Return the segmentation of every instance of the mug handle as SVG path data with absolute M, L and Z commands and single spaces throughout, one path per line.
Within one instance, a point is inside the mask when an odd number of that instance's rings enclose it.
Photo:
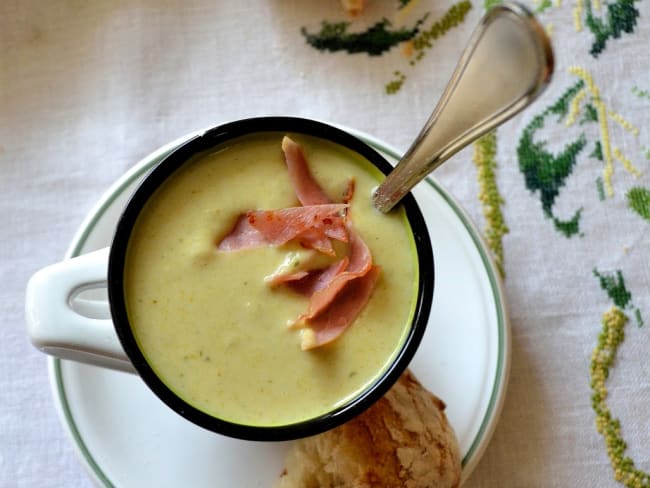
M 109 248 L 103 248 L 44 268 L 35 273 L 28 282 L 26 292 L 26 319 L 28 331 L 32 344 L 42 352 L 61 358 L 134 373 L 135 369 L 123 350 L 111 320 L 94 318 L 82 315 L 72 307 L 72 300 L 76 294 L 85 289 L 106 286 Z M 108 316 L 108 302 L 97 304 Z

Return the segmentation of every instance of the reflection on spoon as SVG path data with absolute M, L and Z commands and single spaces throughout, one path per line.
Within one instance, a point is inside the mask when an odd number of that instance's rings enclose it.
M 548 85 L 553 71 L 554 61 L 550 41 L 543 28 L 526 8 L 516 3 L 505 3 L 490 10 L 481 20 L 462 56 L 438 104 L 415 141 L 395 168 L 373 194 L 373 202 L 376 208 L 385 213 L 389 211 L 420 181 L 441 164 L 473 141 L 514 116 L 530 104 Z

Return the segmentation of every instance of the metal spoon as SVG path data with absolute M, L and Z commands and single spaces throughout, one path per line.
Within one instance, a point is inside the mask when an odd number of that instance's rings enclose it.
M 503 123 L 525 108 L 545 89 L 552 75 L 554 63 L 550 41 L 543 28 L 526 8 L 516 3 L 505 3 L 490 10 L 481 20 L 462 56 L 438 104 L 417 138 L 395 168 L 373 194 L 373 202 L 376 208 L 385 213 L 391 210 L 411 188 L 445 161 L 469 144 L 492 129 Z

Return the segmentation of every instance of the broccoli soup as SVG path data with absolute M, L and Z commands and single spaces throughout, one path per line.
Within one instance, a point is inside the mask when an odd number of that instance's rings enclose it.
M 402 209 L 385 216 L 372 207 L 371 193 L 384 176 L 367 160 L 342 146 L 309 136 L 265 133 L 242 137 L 189 160 L 157 189 L 138 216 L 129 240 L 124 271 L 124 290 L 128 317 L 137 344 L 152 369 L 173 393 L 204 413 L 235 423 L 259 426 L 288 425 L 326 413 L 350 400 L 371 385 L 392 362 L 406 338 L 415 309 L 418 283 L 417 259 L 413 235 Z

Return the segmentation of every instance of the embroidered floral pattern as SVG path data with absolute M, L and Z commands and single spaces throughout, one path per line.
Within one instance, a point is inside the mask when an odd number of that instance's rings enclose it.
M 605 274 L 594 269 L 594 275 L 598 278 L 601 287 L 607 294 L 614 304 L 603 316 L 602 320 L 603 328 L 598 338 L 598 343 L 592 354 L 590 368 L 590 379 L 592 407 L 596 414 L 596 429 L 603 436 L 610 461 L 614 470 L 614 478 L 628 487 L 650 487 L 650 475 L 636 468 L 633 460 L 625 454 L 627 447 L 621 433 L 620 420 L 613 416 L 606 402 L 608 392 L 605 384 L 615 360 L 618 347 L 625 340 L 624 327 L 629 322 L 629 318 L 622 310 L 628 308 L 633 308 L 638 327 L 643 327 L 643 322 L 640 310 L 633 307 L 631 302 L 632 296 L 626 287 L 622 273 L 619 269 L 613 273 Z
M 634 461 L 625 454 L 627 447 L 621 433 L 620 420 L 613 415 L 606 403 L 608 393 L 606 385 L 610 370 L 614 363 L 618 348 L 625 338 L 624 328 L 629 319 L 620 308 L 612 307 L 603 314 L 602 321 L 603 328 L 598 338 L 598 343 L 591 356 L 590 373 L 592 395 L 591 398 L 592 406 L 596 414 L 596 429 L 603 436 L 608 456 L 614 470 L 614 476 L 616 480 L 631 488 L 650 486 L 650 475 L 636 468 Z
M 481 202 L 486 223 L 483 232 L 488 246 L 492 252 L 495 263 L 501 276 L 505 278 L 503 248 L 503 236 L 509 232 L 501 208 L 504 202 L 498 188 L 496 179 L 497 163 L 496 159 L 497 145 L 496 131 L 492 131 L 479 139 L 474 144 L 473 160 L 478 170 L 479 192 L 479 201 Z
M 644 219 L 650 221 L 650 190 L 642 187 L 633 187 L 628 191 L 626 195 L 628 206 Z
M 434 41 L 440 38 L 453 28 L 458 26 L 464 21 L 467 14 L 473 6 L 469 0 L 464 0 L 451 6 L 441 19 L 433 24 L 430 28 L 424 30 L 416 37 L 412 41 L 412 52 L 409 63 L 411 67 L 423 59 L 427 51 L 433 47 Z M 394 73 L 396 77 L 385 85 L 385 90 L 387 94 L 394 94 L 401 88 L 406 78 L 404 74 L 399 70 Z
M 639 134 L 639 129 L 629 122 L 622 116 L 612 110 L 608 110 L 600 95 L 600 91 L 594 82 L 591 74 L 581 67 L 574 66 L 569 68 L 570 73 L 582 79 L 586 85 L 585 87 L 591 98 L 591 103 L 593 108 L 589 109 L 593 114 L 589 117 L 599 123 L 600 133 L 599 149 L 597 154 L 599 159 L 605 162 L 605 167 L 603 173 L 603 178 L 606 194 L 610 197 L 614 195 L 612 180 L 614 169 L 614 159 L 620 162 L 623 167 L 632 175 L 638 177 L 641 173 L 622 152 L 619 148 L 611 145 L 610 133 L 608 121 L 608 117 L 617 123 L 627 131 L 636 136 Z M 570 126 L 573 122 L 567 121 L 567 126 Z
M 531 192 L 539 192 L 544 214 L 552 219 L 556 229 L 567 237 L 579 234 L 581 209 L 576 210 L 571 219 L 559 220 L 554 213 L 554 203 L 560 191 L 573 171 L 579 156 L 590 141 L 588 136 L 591 132 L 582 131 L 559 152 L 550 151 L 545 140 L 538 140 L 544 126 L 555 116 L 568 127 L 598 123 L 598 137 L 587 156 L 604 165 L 601 175 L 596 178 L 595 185 L 599 199 L 603 201 L 614 196 L 613 178 L 616 165 L 620 165 L 635 178 L 642 173 L 624 153 L 620 146 L 615 145 L 610 136 L 610 124 L 614 123 L 638 139 L 640 130 L 622 115 L 607 107 L 591 74 L 584 67 L 572 66 L 568 73 L 578 78 L 577 82 L 566 90 L 555 103 L 530 121 L 522 133 L 517 150 L 520 169 L 524 175 L 526 186 Z M 630 487 L 650 487 L 650 475 L 638 469 L 626 451 L 627 446 L 622 437 L 620 421 L 613 415 L 606 403 L 607 391 L 605 383 L 614 364 L 617 349 L 624 339 L 624 326 L 629 320 L 623 309 L 633 310 L 638 328 L 644 325 L 640 309 L 632 305 L 632 296 L 627 288 L 621 270 L 606 274 L 596 269 L 592 272 L 615 305 L 602 316 L 603 328 L 592 356 L 590 370 L 593 408 L 596 414 L 597 431 L 603 436 L 616 481 Z M 634 0 L 621 0 L 601 5 L 600 1 L 576 0 L 573 9 L 573 20 L 576 31 L 581 31 L 584 25 L 596 37 L 590 48 L 590 54 L 595 57 L 602 53 L 609 40 L 621 37 L 623 33 L 633 32 L 639 14 L 634 5 Z M 627 206 L 646 220 L 650 220 L 650 190 L 637 185 L 626 192 Z M 631 91 L 640 99 L 650 99 L 648 92 L 635 87 Z M 549 3 L 536 0 L 538 12 L 550 8 Z M 650 151 L 642 147 L 646 159 L 650 159 Z
M 604 163 L 603 175 L 596 179 L 597 192 L 601 200 L 614 195 L 613 179 L 616 162 L 634 177 L 639 177 L 642 173 L 623 152 L 619 147 L 613 144 L 610 135 L 610 120 L 637 138 L 640 130 L 620 114 L 607 108 L 590 73 L 581 67 L 574 66 L 569 68 L 568 72 L 580 79 L 563 93 L 556 102 L 539 115 L 533 118 L 522 133 L 517 151 L 520 169 L 524 175 L 526 186 L 531 192 L 539 192 L 544 214 L 552 219 L 557 230 L 569 237 L 580 233 L 580 218 L 581 210 L 577 209 L 571 218 L 563 220 L 555 216 L 553 209 L 554 203 L 560 191 L 573 171 L 579 155 L 588 143 L 586 133 L 582 132 L 573 141 L 566 144 L 564 150 L 556 154 L 548 151 L 546 140 L 538 141 L 534 138 L 553 114 L 558 116 L 557 122 L 563 121 L 567 127 L 595 122 L 599 127 L 599 139 L 594 144 L 589 157 Z
M 393 27 L 391 20 L 384 18 L 362 32 L 352 32 L 352 22 L 331 22 L 323 19 L 318 32 L 310 32 L 305 26 L 300 29 L 307 44 L 320 51 L 343 52 L 350 54 L 366 53 L 370 56 L 381 56 L 398 45 L 402 45 L 402 53 L 412 67 L 423 59 L 427 51 L 432 48 L 434 41 L 444 35 L 450 30 L 463 22 L 472 5 L 469 0 L 463 0 L 452 5 L 442 17 L 427 28 L 422 27 L 431 14 L 427 12 L 414 22 L 411 27 Z M 405 17 L 418 4 L 418 0 L 397 0 L 395 22 L 401 26 Z M 394 79 L 385 84 L 384 89 L 387 94 L 393 94 L 399 91 L 406 80 L 406 75 L 398 69 L 393 72 Z
M 502 0 L 484 0 L 483 6 L 486 11 L 490 10 L 493 7 L 502 3 Z
M 635 0 L 617 0 L 611 3 L 606 3 L 606 12 L 600 17 L 593 12 L 600 10 L 600 3 L 594 2 L 592 6 L 592 0 L 584 0 L 585 12 L 585 24 L 595 37 L 589 53 L 596 57 L 602 53 L 608 40 L 620 38 L 623 33 L 632 33 L 636 25 L 639 12 L 634 6 Z
M 640 129 L 606 102 L 590 71 L 581 66 L 570 66 L 567 72 L 570 85 L 549 106 L 531 119 L 521 132 L 516 151 L 518 163 L 526 188 L 539 198 L 543 214 L 552 221 L 554 228 L 565 237 L 584 236 L 581 226 L 582 207 L 573 209 L 568 215 L 559 215 L 555 203 L 578 164 L 590 164 L 595 168 L 594 187 L 599 201 L 604 202 L 615 196 L 616 168 L 620 168 L 636 179 L 642 173 L 627 154 L 632 145 L 616 140 L 622 131 L 634 137 L 638 144 Z M 594 268 L 592 272 L 614 305 L 602 315 L 602 328 L 590 363 L 591 398 L 596 417 L 597 430 L 603 437 L 616 480 L 628 487 L 650 487 L 650 475 L 638 469 L 626 452 L 627 446 L 622 437 L 620 421 L 613 415 L 606 403 L 607 395 L 606 381 L 615 362 L 617 350 L 625 337 L 624 329 L 632 314 L 638 327 L 644 326 L 641 310 L 634 306 L 621 270 L 606 272 Z M 380 55 L 398 45 L 411 67 L 422 60 L 438 39 L 463 22 L 472 6 L 469 0 L 463 0 L 452 5 L 443 16 L 426 27 L 429 17 L 425 15 L 409 28 L 394 29 L 386 18 L 364 33 L 352 34 L 347 23 L 322 23 L 320 32 L 311 35 L 303 28 L 303 34 L 310 45 L 321 50 L 355 52 L 365 52 L 371 55 Z M 593 36 L 586 56 L 597 59 L 614 41 L 634 32 L 639 18 L 636 0 L 575 0 L 568 5 L 575 31 Z M 498 189 L 497 132 L 493 131 L 474 143 L 472 158 L 476 168 L 479 185 L 479 199 L 485 221 L 483 234 L 500 274 L 504 277 L 504 255 L 503 236 L 509 232 L 502 209 L 505 202 Z M 638 185 L 626 190 L 625 200 L 626 206 L 645 221 L 650 221 L 650 189 Z M 545 131 L 554 124 L 562 124 L 572 130 L 561 145 L 551 145 L 545 138 Z M 386 94 L 396 94 L 408 80 L 404 68 L 392 71 L 393 78 L 384 86 Z M 562 0 L 530 0 L 529 6 L 537 15 L 563 6 Z M 396 8 L 402 19 L 412 10 L 417 0 L 398 0 Z M 640 100 L 650 100 L 650 91 L 634 85 L 630 91 Z M 501 0 L 483 0 L 482 5 L 486 11 L 501 3 Z M 638 145 L 638 149 L 646 160 L 650 160 L 650 148 Z M 555 26 L 548 24 L 546 28 L 550 35 Z M 400 20 L 395 25 L 405 25 Z
M 556 229 L 568 237 L 579 233 L 579 224 L 581 209 L 577 209 L 571 218 L 563 220 L 554 215 L 553 207 L 556 199 L 567 178 L 571 174 L 576 163 L 578 154 L 583 150 L 587 143 L 586 136 L 582 134 L 571 142 L 567 143 L 562 151 L 556 154 L 547 149 L 546 141 L 536 141 L 535 136 L 544 126 L 547 120 L 553 116 L 558 116 L 559 121 L 568 116 L 571 108 L 571 100 L 583 90 L 585 85 L 583 81 L 580 81 L 565 91 L 556 102 L 539 115 L 535 116 L 523 131 L 517 150 L 520 171 L 524 174 L 526 187 L 532 192 L 539 192 L 544 215 L 552 219 Z
M 323 21 L 319 32 L 310 34 L 304 26 L 301 31 L 307 43 L 316 49 L 329 52 L 345 51 L 351 54 L 358 53 L 365 53 L 372 56 L 378 56 L 403 42 L 414 38 L 418 33 L 421 25 L 429 14 L 425 14 L 422 18 L 418 20 L 412 28 L 390 29 L 392 25 L 388 19 L 383 19 L 364 31 L 357 33 L 349 32 L 350 22 L 333 22 Z
M 605 291 L 616 306 L 622 309 L 626 308 L 630 303 L 631 297 L 631 293 L 627 290 L 621 271 L 617 270 L 614 275 L 608 275 L 600 273 L 597 269 L 593 269 L 593 273 L 599 280 L 601 288 Z
M 648 90 L 641 89 L 637 86 L 633 86 L 631 90 L 631 92 L 641 99 L 650 100 L 650 91 Z

